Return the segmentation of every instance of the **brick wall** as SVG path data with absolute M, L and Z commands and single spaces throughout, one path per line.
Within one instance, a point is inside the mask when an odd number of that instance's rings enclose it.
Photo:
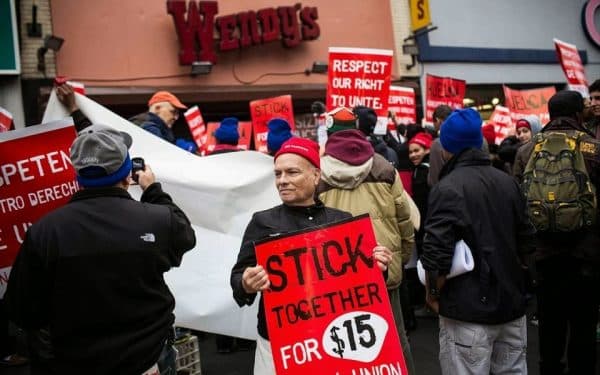
M 38 48 L 43 46 L 45 35 L 52 35 L 52 26 L 49 0 L 21 0 L 20 5 L 21 25 L 20 23 L 21 57 L 22 79 L 45 78 L 43 73 L 37 71 L 37 52 Z M 27 23 L 32 23 L 32 6 L 35 2 L 37 6 L 37 22 L 42 25 L 42 37 L 29 37 L 27 34 Z M 48 50 L 45 55 L 46 69 L 46 77 L 51 78 L 56 75 L 55 56 L 54 51 Z

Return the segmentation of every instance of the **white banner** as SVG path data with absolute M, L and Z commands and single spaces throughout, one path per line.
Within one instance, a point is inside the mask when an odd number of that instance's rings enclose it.
M 143 157 L 153 170 L 157 179 L 187 215 L 193 224 L 197 239 L 197 246 L 185 255 L 181 266 L 166 273 L 165 278 L 176 300 L 176 325 L 197 330 L 247 338 L 256 338 L 256 314 L 258 301 L 251 307 L 239 308 L 233 299 L 229 281 L 230 271 L 236 260 L 244 230 L 254 212 L 272 207 L 280 203 L 274 184 L 273 165 L 272 157 L 253 151 L 220 154 L 209 157 L 199 157 L 181 149 L 145 131 L 84 96 L 76 94 L 76 104 L 93 123 L 101 123 L 129 133 L 134 140 L 130 152 L 132 157 Z M 67 117 L 67 113 L 52 91 L 44 117 L 43 123 Z M 138 187 L 131 187 L 130 192 L 137 200 L 142 192 Z

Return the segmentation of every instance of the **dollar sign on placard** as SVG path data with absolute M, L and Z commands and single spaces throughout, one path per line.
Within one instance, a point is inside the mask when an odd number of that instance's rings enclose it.
M 343 354 L 345 346 L 345 345 L 344 341 L 337 336 L 337 332 L 335 331 L 339 330 L 339 328 L 335 326 L 330 329 L 331 334 L 330 338 L 336 343 L 337 347 L 337 350 L 336 348 L 332 349 L 333 351 L 334 352 L 340 356 L 340 358 L 343 358 Z

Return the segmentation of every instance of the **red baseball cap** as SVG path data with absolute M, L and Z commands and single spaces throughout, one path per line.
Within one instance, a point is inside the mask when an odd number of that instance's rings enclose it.
M 164 102 L 168 102 L 175 107 L 181 109 L 187 109 L 188 107 L 183 104 L 176 96 L 169 92 L 165 91 L 158 91 L 152 96 L 148 102 L 149 107 L 155 103 Z

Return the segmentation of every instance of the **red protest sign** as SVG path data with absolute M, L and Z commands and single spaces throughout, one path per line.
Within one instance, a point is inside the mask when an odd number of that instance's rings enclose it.
M 387 128 L 388 99 L 391 80 L 393 51 L 376 49 L 329 47 L 328 79 L 326 99 L 326 110 L 330 111 L 341 106 L 351 108 L 361 105 L 373 108 L 377 114 L 378 118 L 375 133 L 379 134 Z
M 268 130 L 267 124 L 269 120 L 276 117 L 284 119 L 288 122 L 293 133 L 295 130 L 295 124 L 292 101 L 291 95 L 285 95 L 276 97 L 252 101 L 250 103 L 250 109 L 254 133 L 255 150 L 266 153 L 268 152 L 266 143 Z
M 367 214 L 345 221 L 255 243 L 257 262 L 267 270 L 271 283 L 270 291 L 264 292 L 264 306 L 275 368 L 278 375 L 313 374 L 326 375 L 375 373 L 406 374 L 406 368 L 385 285 L 382 274 L 372 258 L 372 249 L 377 246 L 370 219 Z
M 198 106 L 193 106 L 187 110 L 184 114 L 187 123 L 191 134 L 195 142 L 200 150 L 203 146 L 203 136 L 205 136 L 207 129 L 200 111 Z
M 585 97 L 589 96 L 588 87 L 588 82 L 585 75 L 585 70 L 578 51 L 575 45 L 564 42 L 557 39 L 554 39 L 555 46 L 559 61 L 567 79 L 569 85 L 569 89 L 578 91 Z
M 388 108 L 395 120 L 399 124 L 415 124 L 417 120 L 416 107 L 416 102 L 414 89 L 405 87 L 395 86 L 391 86 L 389 95 Z
M 506 107 L 510 110 L 513 123 L 527 115 L 535 115 L 539 117 L 542 125 L 544 125 L 549 122 L 549 114 L 547 105 L 548 101 L 556 92 L 555 88 L 552 86 L 535 89 L 523 90 L 517 90 L 511 89 L 507 86 L 503 86 Z
M 44 214 L 66 203 L 79 188 L 69 157 L 69 149 L 76 135 L 72 121 L 63 120 L 46 124 L 24 128 L 0 134 L 0 216 L 0 299 L 4 293 L 10 270 L 28 228 Z
M 465 96 L 466 88 L 466 81 L 447 77 L 440 77 L 427 74 L 426 81 L 426 106 L 425 121 L 429 123 L 433 123 L 433 113 L 437 106 L 442 105 L 447 105 L 454 109 L 458 109 L 463 107 L 463 100 Z
M 512 120 L 511 114 L 510 110 L 506 107 L 501 106 L 497 105 L 494 110 L 489 119 L 488 122 L 494 126 L 495 134 L 496 134 L 495 143 L 498 144 L 504 139 L 508 136 L 515 134 L 515 126 Z
M 0 132 L 5 132 L 11 129 L 13 118 L 12 113 L 1 107 L 0 108 Z
M 217 143 L 216 139 L 214 135 L 215 132 L 219 126 L 221 122 L 209 122 L 207 125 L 207 129 L 205 134 L 203 137 L 203 151 L 202 155 L 208 155 L 213 152 Z M 248 121 L 238 121 L 238 130 L 239 134 L 238 147 L 243 150 L 248 150 L 250 145 L 252 132 L 252 122 Z

